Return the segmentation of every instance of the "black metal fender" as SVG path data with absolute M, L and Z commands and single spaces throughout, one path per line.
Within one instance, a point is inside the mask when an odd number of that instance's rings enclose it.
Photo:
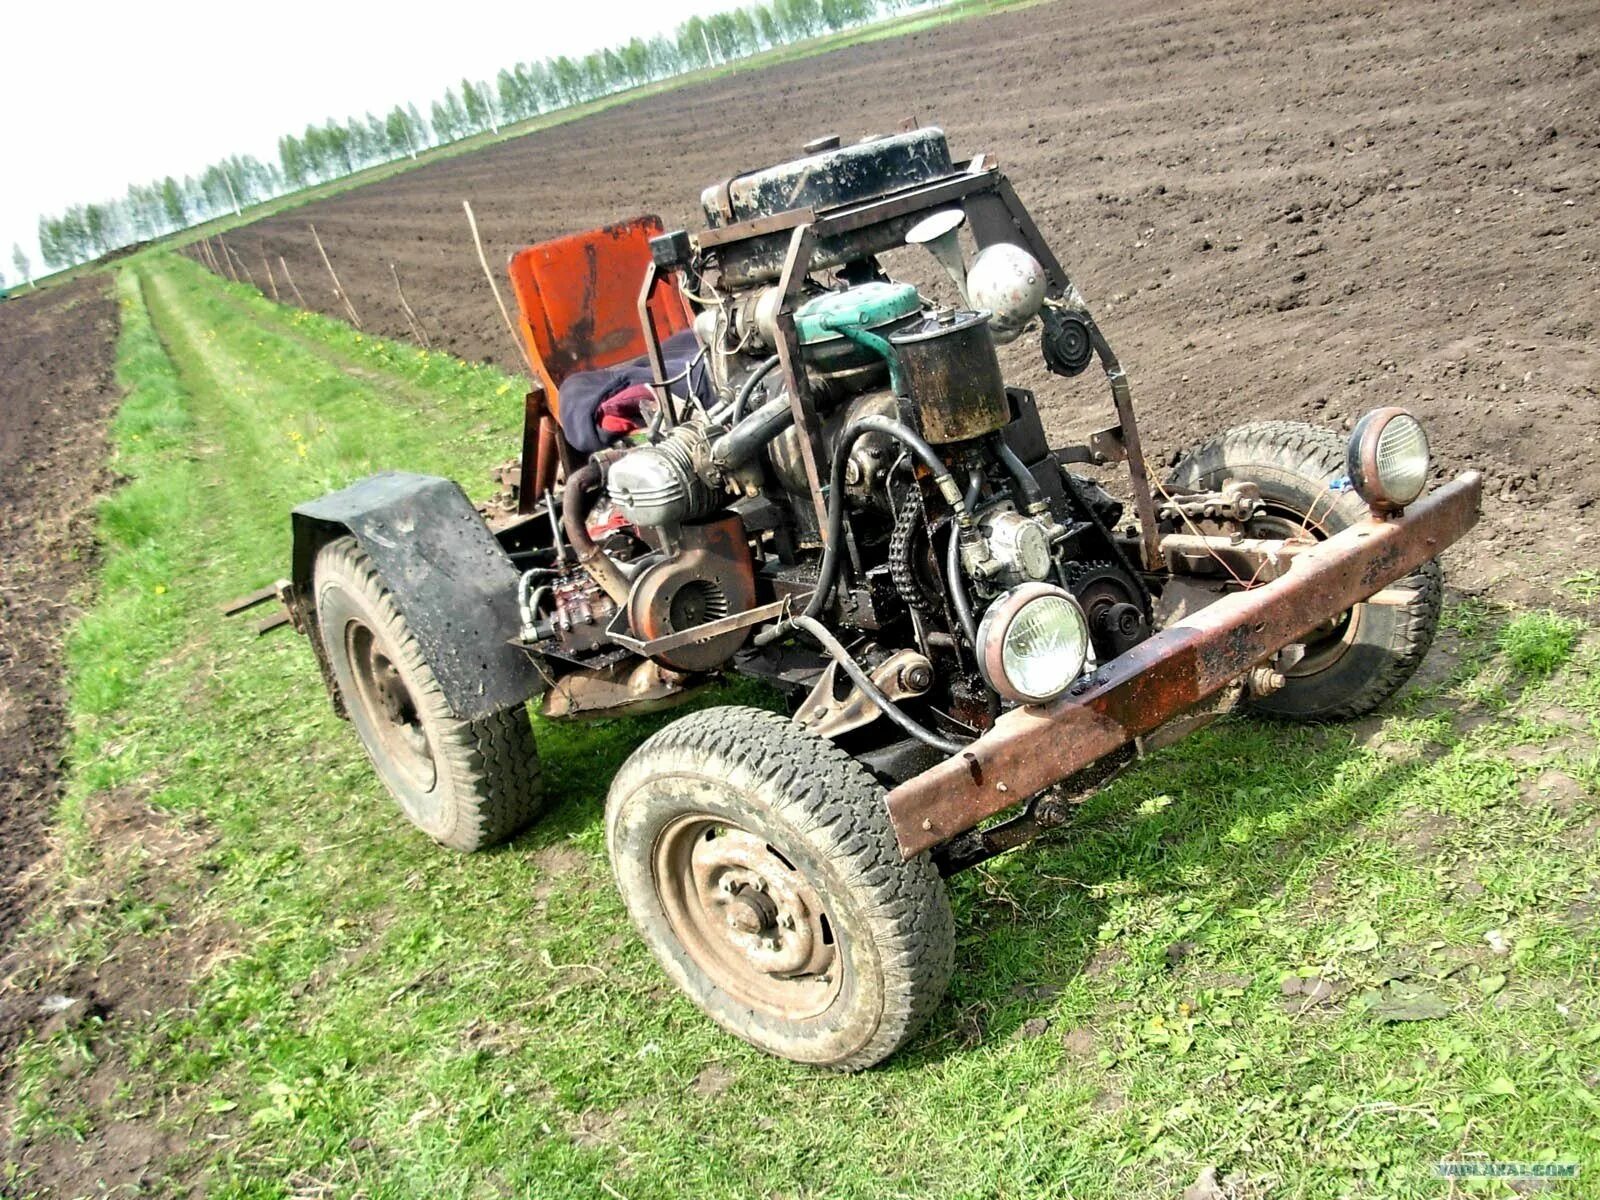
M 292 510 L 293 550 L 291 606 L 298 627 L 309 636 L 338 711 L 344 713 L 317 624 L 313 569 L 318 552 L 328 543 L 349 533 L 371 559 L 405 618 L 456 717 L 475 720 L 520 704 L 540 693 L 544 681 L 527 655 L 511 643 L 519 631 L 517 596 L 519 572 L 459 486 L 450 479 L 388 471 L 301 505 Z

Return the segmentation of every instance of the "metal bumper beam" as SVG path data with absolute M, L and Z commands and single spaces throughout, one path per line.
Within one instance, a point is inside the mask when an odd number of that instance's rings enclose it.
M 1066 695 L 1049 704 L 1013 709 L 959 754 L 902 783 L 888 794 L 888 810 L 904 857 L 910 858 L 974 827 L 988 817 L 1029 798 L 1206 700 L 1323 622 L 1386 588 L 1459 539 L 1478 519 L 1483 481 L 1477 472 L 1466 472 L 1391 519 L 1369 518 L 1297 554 L 1285 574 L 1261 587 L 1228 595 L 1173 624 L 1101 668 Z

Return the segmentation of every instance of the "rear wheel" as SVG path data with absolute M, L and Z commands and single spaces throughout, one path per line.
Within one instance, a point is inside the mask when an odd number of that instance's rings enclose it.
M 325 545 L 315 561 L 313 583 L 320 637 L 346 710 L 380 778 L 413 824 L 438 842 L 455 850 L 474 851 L 505 840 L 532 822 L 541 805 L 538 755 L 525 708 L 521 705 L 478 720 L 463 720 L 454 716 L 405 619 L 371 561 L 350 536 Z
M 943 881 L 927 855 L 902 862 L 879 785 L 843 751 L 774 713 L 744 708 L 717 708 L 690 715 L 661 730 L 630 757 L 611 786 L 606 813 L 607 844 L 618 885 L 633 922 L 669 976 L 717 1024 L 769 1053 L 795 1061 L 846 1070 L 867 1068 L 891 1054 L 916 1032 L 943 996 L 953 966 L 954 923 Z
M 1432 559 L 1390 588 L 1408 595 L 1402 604 L 1359 604 L 1313 631 L 1306 641 L 1306 656 L 1287 672 L 1284 688 L 1250 702 L 1255 710 L 1281 717 L 1309 720 L 1347 719 L 1367 713 L 1392 696 L 1418 668 L 1437 633 L 1444 579 L 1437 561 Z M 1321 540 L 1368 516 L 1365 504 L 1352 491 L 1334 491 L 1330 485 L 1345 473 L 1345 441 L 1331 430 L 1296 422 L 1259 422 L 1227 431 L 1185 455 L 1170 475 L 1168 484 L 1194 490 L 1217 490 L 1229 479 L 1257 483 L 1266 508 L 1246 529 L 1251 536 L 1281 538 L 1307 530 Z

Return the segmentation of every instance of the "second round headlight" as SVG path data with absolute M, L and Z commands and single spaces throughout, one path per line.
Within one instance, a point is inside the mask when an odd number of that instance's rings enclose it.
M 1016 703 L 1041 703 L 1061 695 L 1083 671 L 1090 649 L 1089 629 L 1083 611 L 1071 594 L 1051 585 L 1036 582 L 1023 584 L 1002 594 L 988 608 L 977 630 L 977 658 L 984 680 L 1001 696 Z
M 1416 499 L 1424 489 L 1431 464 L 1431 454 L 1426 435 L 1420 423 L 1411 414 L 1400 408 L 1389 407 L 1372 411 L 1361 417 L 1352 431 L 1347 449 L 1347 471 L 1356 490 L 1369 505 L 1380 511 L 1390 511 L 1404 507 Z

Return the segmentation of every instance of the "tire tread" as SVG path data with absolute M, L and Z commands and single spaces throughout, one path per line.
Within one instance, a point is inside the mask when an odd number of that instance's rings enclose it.
M 525 706 L 519 705 L 473 721 L 451 715 L 441 689 L 410 627 L 372 561 L 351 536 L 333 540 L 319 552 L 314 569 L 315 578 L 335 577 L 367 601 L 424 694 L 415 699 L 430 706 L 432 728 L 455 784 L 457 798 L 454 827 L 437 840 L 452 848 L 472 853 L 507 840 L 533 823 L 543 806 L 538 751 Z
M 775 713 L 740 706 L 705 709 L 675 721 L 642 744 L 620 773 L 612 797 L 636 775 L 648 773 L 651 761 L 691 758 L 709 762 L 746 763 L 763 778 L 774 806 L 831 861 L 865 903 L 885 979 L 883 1015 L 870 1039 L 845 1058 L 825 1065 L 844 1071 L 861 1070 L 882 1061 L 912 1037 L 938 1007 L 954 968 L 955 926 L 944 883 L 928 855 L 904 861 L 888 818 L 882 790 L 870 774 L 844 751 Z

